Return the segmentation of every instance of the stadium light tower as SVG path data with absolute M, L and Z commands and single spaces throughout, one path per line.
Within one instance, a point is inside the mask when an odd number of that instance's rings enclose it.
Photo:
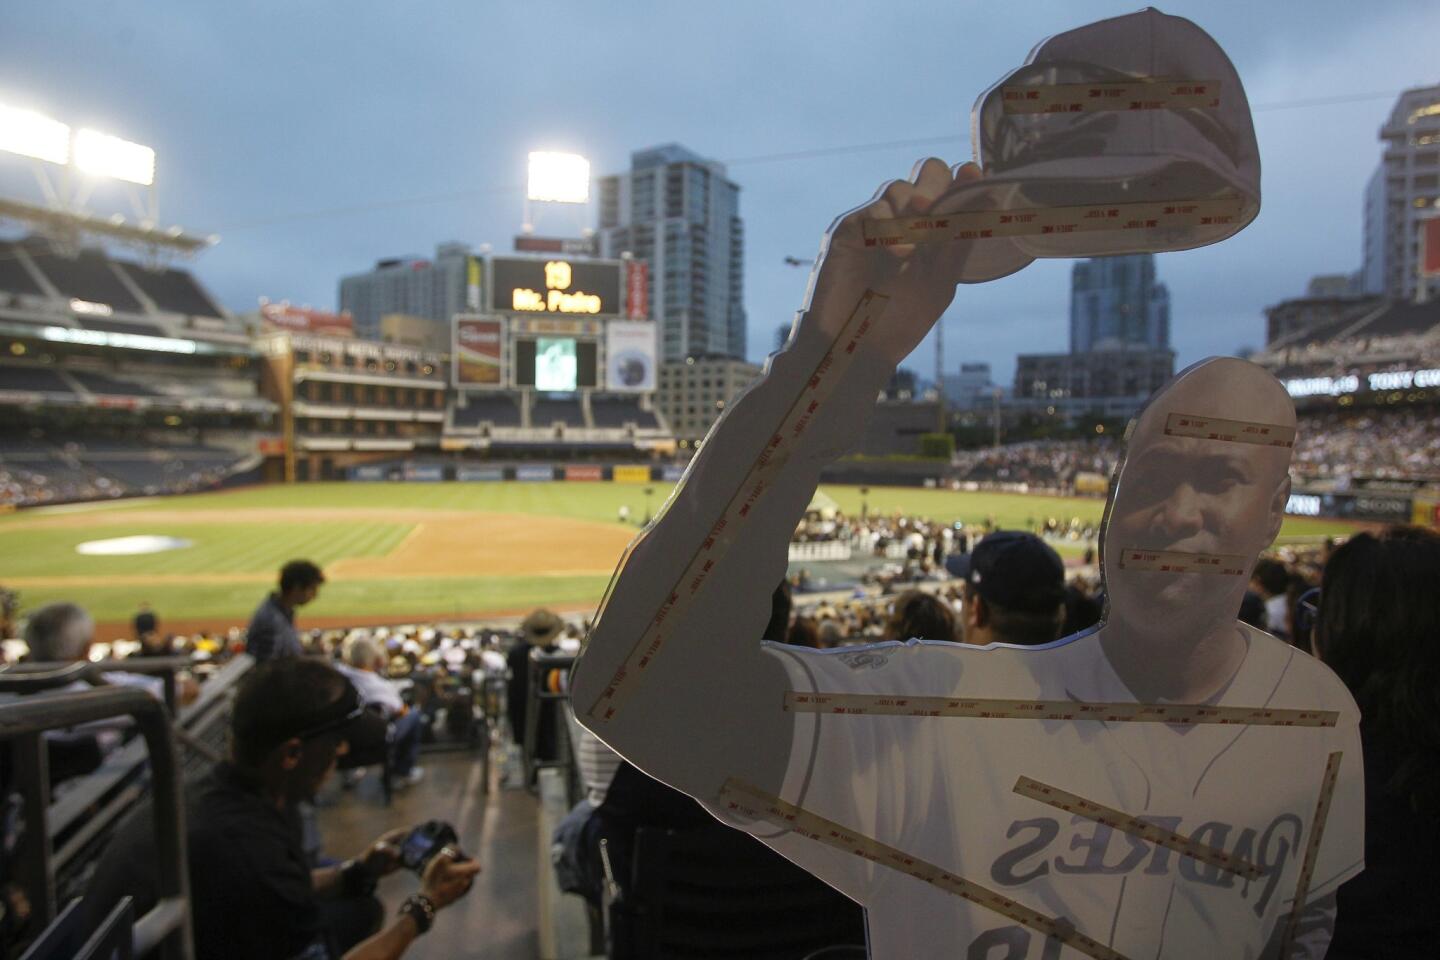
M 178 226 L 160 227 L 155 182 L 155 152 L 152 148 L 92 129 L 73 130 L 70 126 L 34 111 L 0 104 L 0 151 L 29 158 L 46 200 L 44 206 L 0 195 L 0 218 L 19 221 L 50 237 L 67 251 L 77 251 L 83 236 L 94 236 L 139 247 L 157 260 L 161 252 L 191 254 L 214 243 L 217 238 L 189 236 Z M 92 191 L 100 180 L 114 180 L 126 184 L 136 223 L 128 223 L 122 215 L 98 216 L 85 209 Z M 52 167 L 60 167 L 58 178 L 52 176 Z
M 526 199 L 522 232 L 526 234 L 533 233 L 532 203 L 552 203 L 583 207 L 589 202 L 590 182 L 590 164 L 587 158 L 578 154 L 546 151 L 535 151 L 528 154 L 528 171 Z

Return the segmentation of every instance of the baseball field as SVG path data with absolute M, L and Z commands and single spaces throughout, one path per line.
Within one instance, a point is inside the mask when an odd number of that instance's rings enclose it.
M 599 601 L 618 557 L 647 513 L 659 510 L 670 490 L 664 485 L 636 483 L 340 483 L 263 486 L 217 493 L 35 509 L 0 516 L 0 585 L 20 593 L 22 612 L 54 600 L 73 600 L 93 613 L 103 638 L 122 635 L 142 601 L 158 612 L 167 633 L 240 626 L 274 583 L 277 570 L 288 559 L 307 558 L 323 566 L 328 579 L 319 599 L 301 611 L 302 626 L 333 626 L 524 613 L 537 605 L 588 611 Z M 1104 506 L 1101 500 L 901 488 L 869 488 L 867 509 L 977 524 L 990 517 L 1003 527 L 1020 527 L 1049 516 L 1098 522 Z M 1336 521 L 1290 519 L 1281 539 L 1343 534 L 1352 528 Z M 859 487 L 828 486 L 821 489 L 848 513 L 860 512 Z M 114 553 L 141 544 L 148 550 L 163 542 L 164 550 Z M 622 506 L 628 508 L 629 523 L 619 521 Z

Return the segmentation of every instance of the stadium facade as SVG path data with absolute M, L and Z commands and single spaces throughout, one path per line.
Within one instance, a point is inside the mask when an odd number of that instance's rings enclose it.
M 1170 303 L 1168 289 L 1157 280 L 1154 254 L 1142 254 L 1094 258 L 1078 261 L 1073 265 L 1070 313 L 1070 352 L 1076 354 L 1098 351 L 1141 349 L 1164 351 L 1170 347 Z
M 256 313 L 232 316 L 184 269 L 155 269 L 93 249 L 62 256 L 44 239 L 0 243 L 0 371 L 0 503 L 16 505 L 188 491 L 261 480 L 509 478 L 523 462 L 647 465 L 675 450 L 674 436 L 656 406 L 658 352 L 655 326 L 645 315 L 643 263 L 549 256 L 449 257 L 464 283 L 459 310 L 444 321 L 385 313 L 379 331 L 395 343 L 365 335 L 362 317 L 264 301 Z M 444 325 L 443 350 L 424 325 Z M 447 271 L 413 271 L 436 283 Z

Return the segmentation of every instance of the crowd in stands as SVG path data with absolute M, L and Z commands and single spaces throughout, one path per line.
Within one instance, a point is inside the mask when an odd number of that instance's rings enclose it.
M 1297 478 L 1306 480 L 1364 478 L 1411 480 L 1440 480 L 1440 412 L 1427 407 L 1323 412 L 1299 417 L 1292 470 Z M 1076 474 L 1093 473 L 1109 479 L 1121 446 L 1109 437 L 1092 440 L 1052 440 L 1032 441 L 956 453 L 957 482 L 993 486 L 1023 485 L 1028 488 L 1073 492 Z
M 1347 480 L 1353 477 L 1410 480 L 1440 480 L 1440 413 L 1432 409 L 1397 409 L 1379 413 L 1374 411 L 1332 412 L 1308 416 L 1300 421 L 1293 457 L 1294 472 L 1304 478 Z
M 116 440 L 59 438 L 52 440 L 10 436 L 0 438 L 0 505 L 29 506 L 110 499 L 125 496 L 187 493 L 216 488 L 229 476 L 239 458 L 231 452 L 198 444 L 184 446 L 147 444 L 137 440 Z
M 391 764 L 401 787 L 419 781 L 418 744 L 459 719 L 502 715 L 500 688 L 508 687 L 510 736 L 520 737 L 531 652 L 577 651 L 588 625 L 539 610 L 513 628 L 414 626 L 302 631 L 296 613 L 323 589 L 324 575 L 313 563 L 289 563 L 244 632 L 166 638 L 155 611 L 141 610 L 132 640 L 96 649 L 90 619 L 74 605 L 56 604 L 31 614 L 24 631 L 31 658 L 65 662 L 103 654 L 145 656 L 190 653 L 202 660 L 245 650 L 261 662 L 242 686 L 232 717 L 232 755 L 191 786 L 188 825 L 196 931 L 201 956 L 300 956 L 399 957 L 447 905 L 468 893 L 478 866 L 448 839 L 421 868 L 421 891 L 387 924 L 373 895 L 378 882 L 400 867 L 405 828 L 389 832 L 355 856 L 335 863 L 304 843 L 307 802 L 337 763 L 350 784 L 376 764 Z M 1273 549 L 1257 563 L 1240 618 L 1326 660 L 1349 686 L 1361 707 L 1367 766 L 1367 871 L 1341 889 L 1339 922 L 1330 957 L 1401 955 L 1366 953 L 1377 942 L 1401 948 L 1437 935 L 1419 882 L 1437 849 L 1440 666 L 1431 637 L 1440 626 L 1440 595 L 1430 587 L 1440 570 L 1440 535 L 1400 527 L 1335 543 Z M 806 537 L 888 538 L 938 564 L 934 582 L 890 585 L 880 594 L 812 602 L 783 583 L 775 593 L 765 639 L 820 648 L 919 638 L 938 642 L 1044 644 L 1098 624 L 1104 604 L 1094 564 L 1066 567 L 1046 538 L 1031 532 L 993 531 L 971 540 L 955 528 L 907 518 L 851 518 L 814 514 L 801 527 Z M 572 714 L 540 739 L 571 753 L 585 792 L 555 836 L 555 864 L 563 886 L 600 908 L 604 885 L 634 868 L 639 830 L 657 827 L 701 834 L 726 830 L 689 798 L 643 775 L 578 726 Z M 153 904 L 155 880 L 150 819 L 139 815 L 120 830 L 97 868 L 93 889 L 96 900 L 124 891 Z M 843 900 L 834 905 L 839 930 L 854 920 Z M 264 856 L 237 857 L 236 836 Z M 258 813 L 279 804 L 280 822 Z M 275 896 L 291 906 L 275 911 Z
M 1022 485 L 1034 489 L 1071 490 L 1077 473 L 1097 473 L 1109 477 L 1119 451 L 1119 444 L 1108 437 L 1083 440 L 1049 440 L 1029 441 L 991 448 L 958 452 L 955 457 L 959 482 L 972 482 L 984 485 Z

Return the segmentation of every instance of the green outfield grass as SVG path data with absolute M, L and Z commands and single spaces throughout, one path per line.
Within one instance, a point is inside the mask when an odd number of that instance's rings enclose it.
M 0 583 L 11 577 L 63 576 L 86 575 L 101 581 L 111 575 L 145 575 L 274 573 L 277 557 L 306 557 L 323 566 L 345 557 L 384 556 L 412 529 L 410 524 L 309 522 L 249 522 L 241 524 L 147 523 L 137 517 L 137 522 L 102 529 L 0 530 Z M 192 547 L 159 553 L 130 556 L 85 556 L 75 551 L 82 542 L 147 534 L 158 534 L 192 541 Z
M 521 611 L 540 606 L 568 606 L 599 602 L 609 578 L 578 576 L 574 577 L 506 577 L 336 581 L 326 584 L 318 600 L 303 609 L 300 621 L 352 617 L 357 624 L 369 617 L 413 616 L 432 620 L 487 611 Z M 99 621 L 123 622 L 133 616 L 142 601 L 150 604 L 167 621 L 229 619 L 241 627 L 270 587 L 271 575 L 252 581 L 143 586 L 97 584 L 79 589 L 56 587 L 26 587 L 22 592 L 23 605 L 28 610 L 53 601 L 65 600 L 81 603 Z
M 81 603 L 100 621 L 125 621 L 143 599 L 171 620 L 223 618 L 243 623 L 284 561 L 305 556 L 325 566 L 346 558 L 385 557 L 415 528 L 414 511 L 466 511 L 573 518 L 615 524 L 620 505 L 628 506 L 633 524 L 646 515 L 647 503 L 643 485 L 599 483 L 339 483 L 259 487 L 230 492 L 26 511 L 0 517 L 0 585 L 18 582 L 24 610 L 61 598 Z M 451 577 L 335 578 L 304 614 L 311 618 L 428 617 L 491 610 L 518 610 L 541 604 L 582 605 L 598 602 L 608 578 L 596 575 L 536 576 L 476 576 L 458 568 Z M 863 500 L 871 513 L 902 513 L 978 525 L 991 518 L 1000 527 L 1016 528 L 1051 517 L 1099 523 L 1104 507 L 1100 500 L 873 486 Z M 74 552 L 81 541 L 152 533 L 192 540 L 195 546 L 170 552 L 130 557 L 92 557 Z M 1292 519 L 1283 527 L 1281 540 L 1343 535 L 1354 528 L 1341 522 Z M 859 514 L 862 499 L 858 487 L 828 486 L 821 489 L 848 513 Z M 375 514 L 341 520 L 315 516 L 319 510 L 409 511 L 412 515 L 391 520 Z M 655 483 L 647 508 L 658 511 L 669 491 L 668 484 Z M 63 527 L 29 528 L 35 520 L 51 517 L 68 517 Z M 200 511 L 223 511 L 230 523 L 210 523 Z M 23 582 L 24 578 L 69 578 L 65 583 Z M 192 582 L 175 582 L 185 577 L 208 578 Z

